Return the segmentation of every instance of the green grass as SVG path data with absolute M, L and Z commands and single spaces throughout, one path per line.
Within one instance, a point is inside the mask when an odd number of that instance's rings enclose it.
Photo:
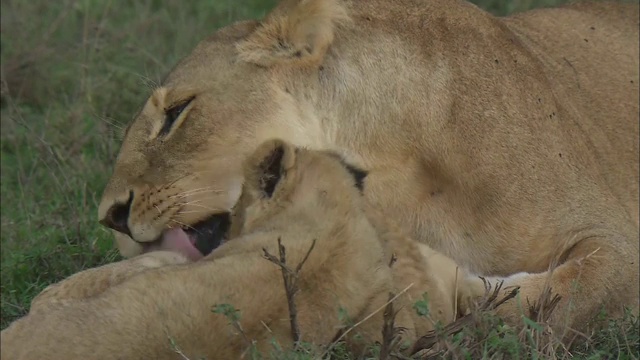
M 153 87 L 180 58 L 186 55 L 197 42 L 218 28 L 238 19 L 261 17 L 274 4 L 275 0 L 160 1 L 156 0 L 120 1 L 87 0 L 33 1 L 3 0 L 1 4 L 1 102 L 0 106 L 1 156 L 1 291 L 0 328 L 28 312 L 30 300 L 47 285 L 78 271 L 118 259 L 110 233 L 97 224 L 97 205 L 121 140 L 122 130 Z M 499 15 L 559 3 L 563 0 L 475 0 L 479 5 Z M 596 351 L 613 354 L 620 343 L 619 336 L 629 321 L 614 326 L 596 342 L 599 350 L 588 349 L 593 359 L 599 358 Z
M 2 62 L 1 145 L 1 323 L 2 327 L 28 310 L 30 300 L 44 287 L 82 269 L 117 259 L 110 233 L 97 224 L 97 206 L 121 140 L 122 130 L 148 95 L 150 87 L 159 82 L 175 63 L 195 46 L 197 42 L 218 28 L 238 19 L 263 16 L 273 3 L 256 0 L 188 2 L 178 1 L 38 1 L 34 2 L 3 0 L 1 7 L 1 58 Z

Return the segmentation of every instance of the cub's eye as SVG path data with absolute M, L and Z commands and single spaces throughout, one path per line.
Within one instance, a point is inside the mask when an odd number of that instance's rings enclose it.
M 165 120 L 163 125 L 160 131 L 159 135 L 165 135 L 169 132 L 172 127 L 174 123 L 179 117 L 187 106 L 191 103 L 194 97 L 192 97 L 171 107 L 165 110 Z

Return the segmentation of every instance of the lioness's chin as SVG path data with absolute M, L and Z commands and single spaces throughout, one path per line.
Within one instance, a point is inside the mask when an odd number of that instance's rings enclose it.
M 157 240 L 149 243 L 136 243 L 142 246 L 137 253 L 145 253 L 162 250 L 176 252 L 182 254 L 194 262 L 209 254 L 223 242 L 228 231 L 230 223 L 230 213 L 221 213 L 211 215 L 211 216 L 193 225 L 174 228 L 165 230 Z

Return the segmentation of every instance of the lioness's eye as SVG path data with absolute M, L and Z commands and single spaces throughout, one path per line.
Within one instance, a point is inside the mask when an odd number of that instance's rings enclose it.
M 165 110 L 165 120 L 159 135 L 166 135 L 169 131 L 176 120 L 181 114 L 184 110 L 191 102 L 195 98 L 192 97 L 184 101 Z

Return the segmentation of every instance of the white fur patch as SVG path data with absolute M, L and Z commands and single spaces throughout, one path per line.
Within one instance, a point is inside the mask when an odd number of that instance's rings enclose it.
M 533 274 L 524 272 L 519 272 L 506 277 L 483 277 L 488 281 L 489 281 L 492 286 L 495 286 L 498 282 L 503 281 L 503 288 L 510 286 L 516 286 L 520 285 L 523 280 L 527 277 Z
M 239 199 L 241 193 L 242 187 L 242 181 L 239 177 L 232 182 L 232 183 L 228 185 L 228 189 L 229 189 L 227 193 L 228 194 L 226 206 L 227 210 L 231 210 L 231 209 L 236 203 Z

